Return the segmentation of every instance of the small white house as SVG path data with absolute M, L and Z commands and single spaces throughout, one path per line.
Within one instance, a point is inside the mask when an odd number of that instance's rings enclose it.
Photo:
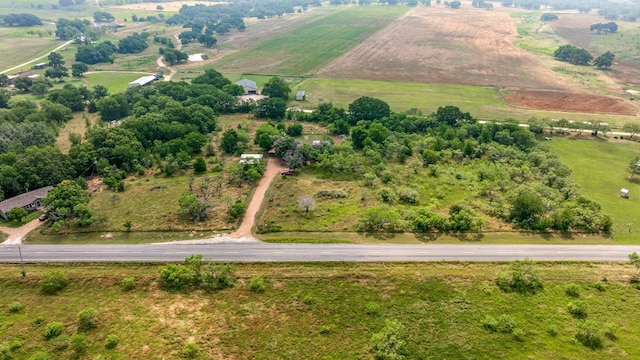
M 242 154 L 241 157 L 239 164 L 256 164 L 262 162 L 263 158 L 263 154 Z
M 257 95 L 258 93 L 258 87 L 255 81 L 250 80 L 246 79 L 242 79 L 238 81 L 235 84 L 243 87 L 245 93 L 243 94 L 248 95 Z
M 304 101 L 305 99 L 306 94 L 304 90 L 299 90 L 301 91 L 297 91 L 296 96 L 296 101 Z
M 620 191 L 620 196 L 624 198 L 629 198 L 629 190 L 625 188 L 622 188 Z

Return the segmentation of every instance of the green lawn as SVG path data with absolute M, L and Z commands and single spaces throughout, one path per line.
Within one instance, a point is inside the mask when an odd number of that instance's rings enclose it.
M 100 72 L 86 75 L 86 81 L 90 87 L 99 84 L 108 88 L 110 94 L 121 92 L 127 89 L 128 83 L 140 77 L 145 76 L 145 74 L 136 72 Z M 146 73 L 146 75 L 150 75 L 150 73 Z
M 640 121 L 637 117 L 633 116 L 537 110 L 513 107 L 506 104 L 499 91 L 494 88 L 478 86 L 425 83 L 415 83 L 363 80 L 330 79 L 324 78 L 307 78 L 292 90 L 307 90 L 307 99 L 304 103 L 295 102 L 294 106 L 311 109 L 323 102 L 330 102 L 346 109 L 351 102 L 362 96 L 376 97 L 388 103 L 393 111 L 400 112 L 413 108 L 417 108 L 427 114 L 434 112 L 441 106 L 453 105 L 481 120 L 499 120 L 510 118 L 525 121 L 532 117 L 545 117 L 559 119 L 563 118 L 576 121 L 588 121 L 596 118 L 608 123 L 613 127 L 622 127 L 623 123 Z
M 298 75 L 306 75 L 318 70 L 332 59 L 343 54 L 369 36 L 389 24 L 402 14 L 407 11 L 408 7 L 400 6 L 391 7 L 383 6 L 369 6 L 365 7 L 348 7 L 329 15 L 305 24 L 298 28 L 270 39 L 252 48 L 245 49 L 225 57 L 213 66 L 221 72 L 241 72 L 246 71 L 265 74 Z
M 640 182 L 629 179 L 629 164 L 640 152 L 640 144 L 628 141 L 609 142 L 596 140 L 578 140 L 562 138 L 555 138 L 548 143 L 552 151 L 558 154 L 562 162 L 572 169 L 572 178 L 576 180 L 580 186 L 580 192 L 587 197 L 599 203 L 602 207 L 603 212 L 610 214 L 614 218 L 613 237 L 616 242 L 621 244 L 640 243 L 640 221 L 638 217 L 640 213 Z M 630 199 L 625 199 L 618 196 L 622 187 L 630 190 Z
M 192 341 L 198 348 L 196 359 L 373 359 L 370 349 L 370 339 L 383 328 L 386 320 L 397 320 L 405 326 L 406 359 L 636 359 L 640 351 L 640 323 L 632 316 L 640 305 L 639 291 L 629 284 L 629 278 L 639 272 L 627 264 L 593 263 L 543 263 L 535 265 L 545 289 L 536 296 L 502 292 L 493 281 L 499 273 L 507 271 L 507 263 L 462 263 L 448 262 L 376 264 L 332 263 L 239 264 L 235 265 L 238 281 L 235 287 L 213 293 L 198 291 L 168 292 L 157 288 L 158 265 L 89 264 L 85 265 L 26 264 L 27 277 L 22 278 L 20 264 L 0 265 L 0 348 L 9 346 L 14 359 L 26 359 L 37 353 L 45 353 L 48 360 L 74 359 L 69 337 L 78 331 L 78 312 L 91 308 L 97 311 L 97 327 L 85 332 L 87 347 L 83 359 L 181 359 L 184 345 Z M 597 326 L 596 334 L 602 341 L 602 349 L 591 350 L 575 340 L 580 320 L 567 312 L 568 303 L 581 300 L 586 310 L 586 319 Z M 59 269 L 70 281 L 70 285 L 57 295 L 42 295 L 37 284 L 45 273 Z M 487 317 L 502 318 L 521 334 L 518 339 L 508 330 L 493 332 L 482 326 Z M 63 322 L 63 336 L 48 341 L 44 339 L 45 327 L 55 321 Z M 265 292 L 250 292 L 250 279 L 258 276 L 265 279 Z M 119 341 L 115 349 L 105 349 L 105 338 L 110 334 L 118 335 Z M 134 289 L 126 291 L 121 287 L 122 279 L 134 277 Z M 578 298 L 567 295 L 566 286 L 574 283 Z M 10 305 L 17 302 L 24 307 L 16 312 L 9 312 Z M 618 329 L 610 337 L 604 336 L 608 326 Z
M 22 63 L 44 55 L 63 43 L 49 38 L 10 36 L 5 36 L 0 33 L 0 38 L 2 42 L 3 55 L 0 58 L 0 71 L 6 70 Z M 16 73 L 20 70 L 28 70 L 34 64 L 29 64 L 21 69 L 17 69 L 6 74 L 10 75 Z

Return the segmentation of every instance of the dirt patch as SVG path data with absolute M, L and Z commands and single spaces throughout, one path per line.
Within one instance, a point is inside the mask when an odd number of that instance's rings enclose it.
M 507 11 L 484 11 L 472 8 L 455 10 L 441 7 L 411 9 L 403 16 L 321 70 L 320 75 L 328 77 L 417 82 L 427 82 L 510 87 L 522 89 L 569 89 L 560 76 L 549 69 L 534 55 L 512 44 L 518 34 L 516 24 Z
M 629 102 L 623 99 L 599 95 L 581 94 L 551 91 L 530 91 L 522 90 L 520 91 L 511 91 L 504 96 L 506 102 L 512 105 L 535 109 L 584 112 L 589 113 L 604 113 L 622 115 L 634 115 L 638 112 L 638 108 Z
M 566 13 L 558 14 L 558 21 L 547 22 L 560 37 L 564 38 L 571 44 L 581 47 L 588 47 L 591 42 L 592 42 L 595 35 L 589 30 L 591 24 L 606 22 L 603 18 L 593 14 Z

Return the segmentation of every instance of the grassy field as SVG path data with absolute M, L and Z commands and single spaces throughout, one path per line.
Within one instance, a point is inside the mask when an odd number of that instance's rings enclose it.
M 351 102 L 362 96 L 369 96 L 381 99 L 388 103 L 393 111 L 400 112 L 413 108 L 417 108 L 427 114 L 434 112 L 441 106 L 453 105 L 481 120 L 492 120 L 510 118 L 524 121 L 532 117 L 545 117 L 578 121 L 588 121 L 594 119 L 599 119 L 608 123 L 613 127 L 621 127 L 624 123 L 640 121 L 637 117 L 631 116 L 536 110 L 513 107 L 506 104 L 501 95 L 495 88 L 464 85 L 413 83 L 361 80 L 307 78 L 293 89 L 307 91 L 307 100 L 303 103 L 296 103 L 296 106 L 311 109 L 323 102 L 330 102 L 346 109 Z
M 90 87 L 100 84 L 108 88 L 110 94 L 126 91 L 128 83 L 142 76 L 148 75 L 152 72 L 145 73 L 141 72 L 100 72 L 86 75 L 85 84 Z
M 0 57 L 0 71 L 3 71 L 40 56 L 46 55 L 51 50 L 62 44 L 49 38 L 27 37 L 1 36 L 3 47 L 3 56 Z M 34 64 L 31 64 L 21 69 L 24 70 L 28 69 Z M 16 70 L 7 74 L 10 75 L 18 71 Z
M 195 343 L 198 349 L 196 359 L 371 359 L 369 340 L 384 327 L 385 320 L 397 320 L 405 326 L 408 359 L 495 359 L 540 358 L 581 359 L 634 359 L 640 352 L 637 340 L 640 326 L 632 316 L 640 304 L 637 290 L 627 282 L 638 271 L 628 265 L 604 263 L 544 263 L 535 265 L 545 289 L 536 296 L 502 292 L 493 281 L 499 273 L 507 271 L 507 264 L 413 263 L 376 264 L 330 263 L 323 264 L 236 264 L 238 280 L 236 287 L 211 294 L 199 291 L 169 292 L 158 289 L 156 281 L 158 267 L 153 265 L 62 265 L 27 264 L 27 277 L 22 279 L 20 264 L 0 265 L 0 307 L 0 343 L 13 347 L 14 358 L 22 359 L 39 352 L 46 353 L 49 359 L 69 359 L 74 355 L 68 343 L 70 335 L 77 332 L 79 311 L 91 308 L 97 311 L 97 328 L 85 332 L 87 347 L 83 358 L 138 359 L 179 359 L 186 343 Z M 604 347 L 592 351 L 574 338 L 582 321 L 567 312 L 569 302 L 584 303 L 586 320 L 595 323 Z M 42 295 L 38 289 L 38 281 L 50 270 L 61 270 L 70 280 L 70 285 L 57 295 Z M 487 317 L 499 318 L 519 331 L 492 332 L 481 325 Z M 61 321 L 65 329 L 61 337 L 46 341 L 43 336 L 47 323 Z M 249 287 L 250 279 L 259 276 L 266 280 L 265 292 L 252 292 Z M 115 334 L 120 339 L 115 349 L 105 349 L 105 337 Z M 134 288 L 127 292 L 121 287 L 122 278 L 135 278 Z M 25 308 L 13 313 L 8 308 L 17 302 Z M 618 328 L 611 337 L 604 336 L 606 328 Z M 574 284 L 574 296 L 567 295 L 567 284 Z
M 516 20 L 518 28 L 518 36 L 514 44 L 526 50 L 534 53 L 538 55 L 544 55 L 552 57 L 554 51 L 564 42 L 560 38 L 556 36 L 552 28 L 545 22 L 541 20 L 539 12 L 514 12 L 510 14 Z
M 249 71 L 255 73 L 293 75 L 306 75 L 314 72 L 334 58 L 342 54 L 367 37 L 390 23 L 408 9 L 404 7 L 368 6 L 370 7 L 350 7 L 308 23 L 288 33 L 279 35 L 252 48 L 246 49 L 232 54 L 215 63 L 214 67 L 221 72 L 242 72 Z
M 638 243 L 640 236 L 640 223 L 637 216 L 640 211 L 640 184 L 635 180 L 630 180 L 629 164 L 640 152 L 640 144 L 628 141 L 609 142 L 596 140 L 581 140 L 561 138 L 555 138 L 548 144 L 552 151 L 558 154 L 563 163 L 570 167 L 572 171 L 572 176 L 581 186 L 580 191 L 587 197 L 599 203 L 602 207 L 603 212 L 610 214 L 614 218 L 613 237 L 620 244 Z M 630 190 L 630 199 L 620 198 L 619 193 L 621 188 L 626 188 Z

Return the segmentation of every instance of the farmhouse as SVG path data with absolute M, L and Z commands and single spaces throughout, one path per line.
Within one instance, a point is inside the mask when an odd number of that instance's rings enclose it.
M 46 67 L 47 65 L 47 63 L 45 62 L 41 62 L 43 63 L 38 63 L 32 66 L 32 69 L 42 69 Z
M 296 96 L 296 101 L 304 101 L 305 99 L 305 91 L 303 90 L 299 90 L 301 91 L 297 91 Z
M 239 164 L 256 164 L 262 162 L 263 158 L 263 154 L 242 154 L 241 157 Z
M 242 79 L 238 81 L 234 84 L 244 87 L 244 95 L 257 95 L 258 93 L 258 88 L 256 82 L 251 80 L 246 79 Z
M 128 88 L 130 88 L 140 86 L 145 86 L 150 84 L 159 78 L 155 75 L 150 75 L 148 76 L 144 76 L 137 79 L 129 83 L 128 84 Z
M 33 211 L 42 206 L 41 200 L 46 197 L 50 190 L 54 188 L 51 186 L 47 186 L 29 192 L 18 195 L 0 202 L 0 217 L 7 219 L 7 212 L 15 207 L 20 207 L 24 209 L 29 211 Z

